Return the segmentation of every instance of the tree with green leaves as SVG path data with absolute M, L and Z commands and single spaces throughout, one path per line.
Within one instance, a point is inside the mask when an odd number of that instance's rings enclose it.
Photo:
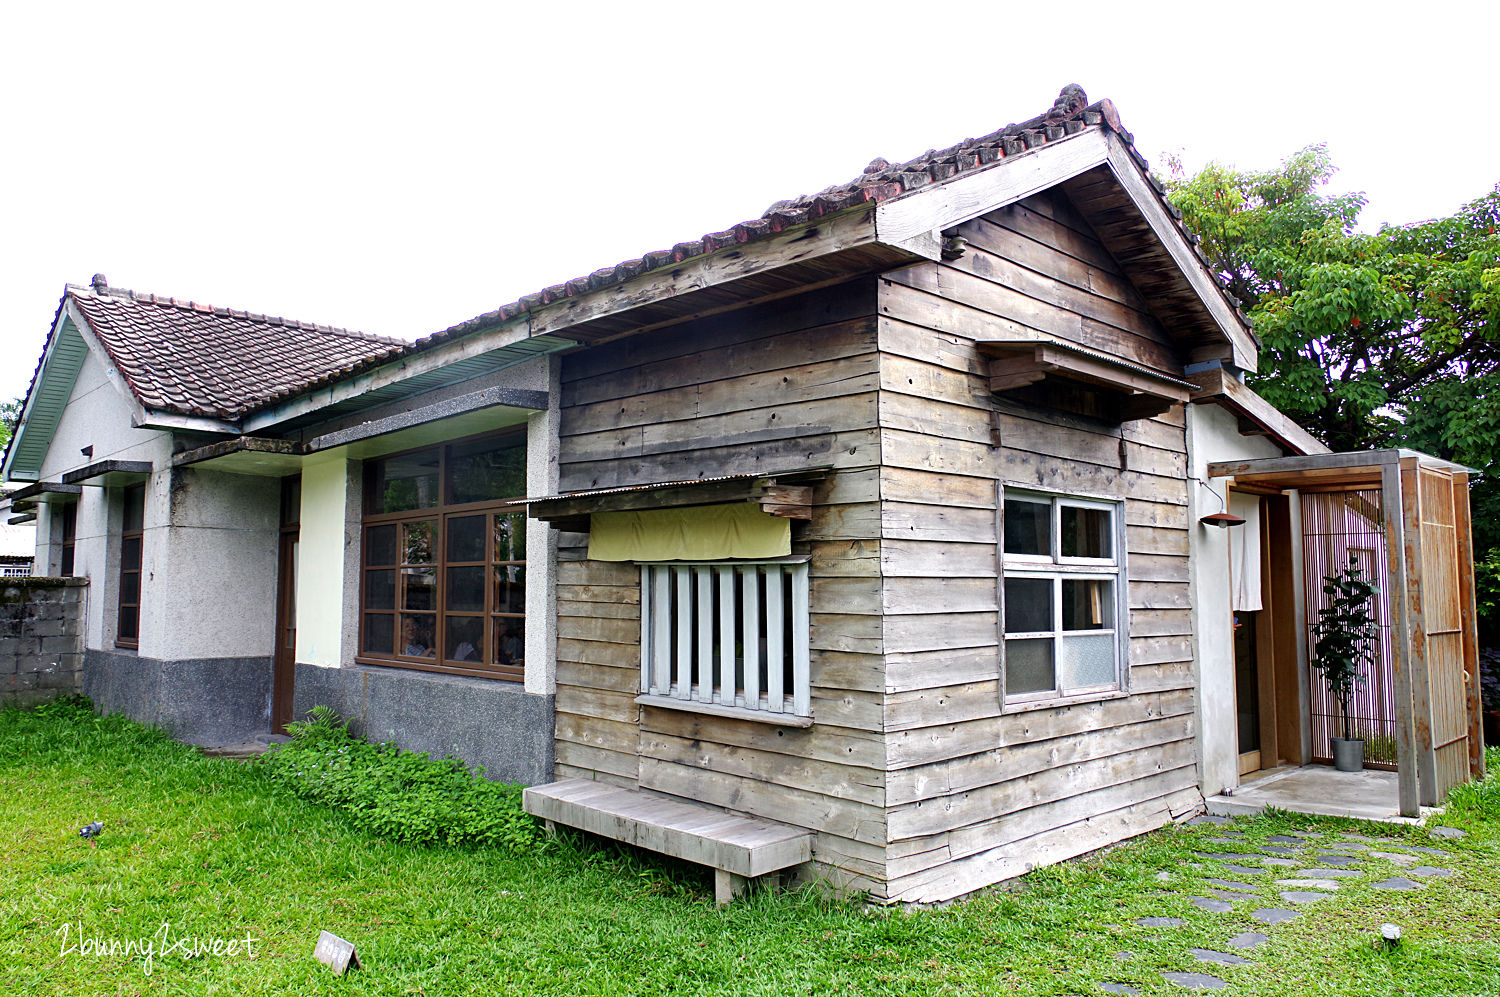
M 1261 341 L 1260 370 L 1246 382 L 1335 451 L 1402 445 L 1480 469 L 1472 495 L 1482 638 L 1487 646 L 1500 646 L 1500 326 L 1500 186 L 1447 217 L 1363 233 L 1355 228 L 1366 199 L 1362 194 L 1332 195 L 1325 189 L 1335 170 L 1324 147 L 1313 145 L 1269 171 L 1239 171 L 1215 164 L 1187 176 L 1177 161 L 1165 182 L 1172 200 L 1233 295 L 1241 300 Z
M 16 429 L 24 402 L 21 397 L 8 402 L 0 403 L 0 452 L 8 446 L 11 437 Z
M 1335 450 L 1399 444 L 1418 438 L 1435 450 L 1491 452 L 1500 419 L 1500 357 L 1500 187 L 1449 217 L 1360 234 L 1355 227 L 1366 199 L 1360 194 L 1331 195 L 1322 191 L 1335 171 L 1324 148 L 1314 145 L 1267 172 L 1242 172 L 1211 164 L 1196 175 L 1184 176 L 1178 163 L 1167 183 L 1170 197 L 1235 296 L 1241 300 L 1262 343 L 1260 372 L 1248 379 L 1253 388 Z

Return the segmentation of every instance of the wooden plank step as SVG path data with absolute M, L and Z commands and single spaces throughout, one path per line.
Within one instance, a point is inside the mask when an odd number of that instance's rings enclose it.
M 711 867 L 739 877 L 752 878 L 807 862 L 811 859 L 812 832 L 765 820 L 731 814 L 700 804 L 671 799 L 592 780 L 572 779 L 550 784 L 528 787 L 523 792 L 523 808 L 534 816 Z

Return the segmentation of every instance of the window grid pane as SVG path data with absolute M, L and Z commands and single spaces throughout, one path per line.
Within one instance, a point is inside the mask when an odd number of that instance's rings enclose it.
M 524 490 L 525 455 L 524 432 L 511 432 L 368 462 L 361 654 L 391 663 L 517 678 L 524 664 L 525 616 L 525 514 L 513 504 Z M 476 507 L 482 501 L 507 509 Z
M 1004 657 L 1006 698 L 1012 700 L 1044 700 L 1120 687 L 1122 652 L 1116 622 L 1123 570 L 1118 560 L 1115 527 L 1118 506 L 1023 493 L 1005 496 L 1003 542 Z

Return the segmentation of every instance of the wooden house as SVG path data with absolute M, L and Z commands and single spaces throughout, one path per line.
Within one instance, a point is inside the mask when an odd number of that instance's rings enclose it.
M 533 813 L 715 866 L 725 897 L 745 878 L 785 870 L 883 901 L 941 901 L 1204 811 L 1206 795 L 1234 785 L 1244 757 L 1222 719 L 1236 713 L 1224 532 L 1199 524 L 1224 494 L 1211 463 L 1317 455 L 1325 449 L 1243 386 L 1258 344 L 1155 183 L 1112 106 L 1067 86 L 1046 114 L 898 165 L 876 159 L 853 181 L 772 206 L 762 217 L 543 291 L 410 345 L 93 285 L 67 291 L 4 468 L 39 512 L 41 563 L 90 577 L 85 685 L 101 706 L 164 723 L 198 740 L 277 726 L 316 703 L 332 704 L 362 734 L 485 764 L 492 776 L 526 783 Z M 1282 620 L 1265 675 L 1288 674 L 1294 712 L 1305 658 L 1295 577 L 1267 570 Z M 1295 517 L 1265 490 L 1267 530 L 1251 546 L 1297 541 Z M 238 386 L 205 377 L 226 348 L 247 358 Z M 215 613 L 227 597 L 253 612 Z

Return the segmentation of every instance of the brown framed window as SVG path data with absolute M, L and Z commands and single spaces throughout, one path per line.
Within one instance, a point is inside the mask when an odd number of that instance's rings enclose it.
M 77 505 L 72 501 L 61 506 L 61 530 L 60 545 L 61 553 L 59 574 L 63 577 L 71 577 L 75 570 L 75 560 Z
M 525 671 L 525 508 L 517 503 L 524 495 L 526 454 L 524 430 L 514 430 L 386 457 L 366 462 L 360 654 L 367 662 L 490 677 L 519 679 Z
M 126 486 L 122 498 L 122 523 L 119 568 L 119 593 L 116 638 L 116 646 L 132 648 L 138 647 L 140 614 L 145 484 Z

